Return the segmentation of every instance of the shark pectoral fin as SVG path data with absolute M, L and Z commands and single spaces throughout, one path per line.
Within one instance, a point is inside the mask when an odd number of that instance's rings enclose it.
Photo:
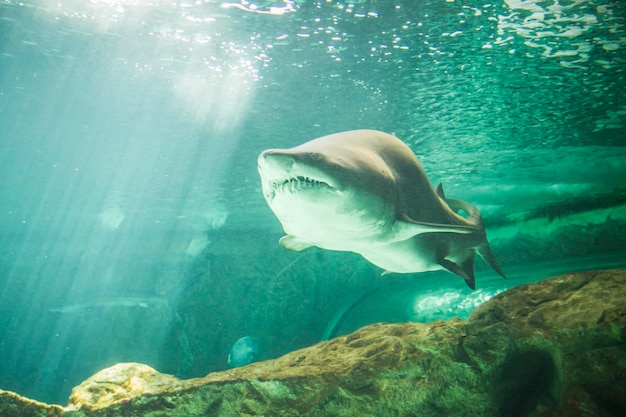
M 309 242 L 301 240 L 293 235 L 284 235 L 279 241 L 280 246 L 288 250 L 297 251 L 301 251 L 314 246 L 314 245 Z
M 447 270 L 463 278 L 470 289 L 475 290 L 475 278 L 473 270 L 474 260 L 474 253 L 463 262 L 462 267 L 453 262 L 449 260 L 444 258 L 439 261 L 438 264 Z

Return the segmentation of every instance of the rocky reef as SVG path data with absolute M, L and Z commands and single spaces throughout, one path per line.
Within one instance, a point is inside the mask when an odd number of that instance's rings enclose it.
M 182 416 L 360 416 L 364 415 L 413 416 L 541 417 L 546 416 L 621 416 L 626 408 L 626 269 L 570 274 L 508 290 L 478 307 L 467 321 L 456 319 L 431 323 L 375 324 L 344 336 L 284 355 L 280 358 L 226 371 L 212 373 L 203 378 L 184 380 L 160 373 L 145 365 L 130 363 L 119 364 L 101 371 L 74 388 L 66 407 L 35 402 L 6 391 L 0 391 L 0 415 L 8 417 L 53 416 Z

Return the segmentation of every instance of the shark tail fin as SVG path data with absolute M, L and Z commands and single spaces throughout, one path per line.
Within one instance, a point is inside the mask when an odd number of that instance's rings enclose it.
M 494 256 L 488 243 L 485 238 L 484 244 L 477 249 L 478 254 L 501 276 L 506 279 L 506 275 L 504 274 Z
M 457 213 L 461 210 L 465 211 L 470 219 L 480 228 L 484 237 L 483 241 L 479 246 L 475 248 L 476 252 L 501 276 L 506 279 L 506 277 L 495 258 L 487 241 L 482 218 L 477 207 L 465 201 L 446 198 L 442 185 L 443 184 L 438 184 L 436 191 L 437 195 L 447 203 L 451 209 Z M 473 262 L 473 254 L 472 256 L 472 264 Z

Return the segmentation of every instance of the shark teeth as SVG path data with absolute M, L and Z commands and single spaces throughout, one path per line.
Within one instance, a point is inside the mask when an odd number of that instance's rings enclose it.
M 299 176 L 281 180 L 275 180 L 270 182 L 270 187 L 274 193 L 279 192 L 294 192 L 306 189 L 325 188 L 334 189 L 328 183 L 318 180 L 303 176 Z

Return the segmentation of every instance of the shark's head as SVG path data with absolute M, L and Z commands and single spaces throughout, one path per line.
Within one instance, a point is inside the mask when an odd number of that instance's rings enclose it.
M 394 220 L 395 208 L 393 196 L 387 195 L 394 188 L 387 183 L 394 181 L 390 173 L 378 172 L 376 176 L 368 172 L 374 164 L 376 155 L 370 155 L 358 149 L 344 146 L 331 146 L 327 143 L 317 143 L 313 141 L 291 149 L 273 149 L 264 151 L 258 158 L 258 167 L 262 183 L 263 194 L 268 204 L 282 224 L 286 233 L 296 236 L 307 236 L 314 245 L 327 248 L 335 246 L 340 250 L 342 238 L 350 238 L 344 233 L 352 233 L 361 236 L 374 234 Z

